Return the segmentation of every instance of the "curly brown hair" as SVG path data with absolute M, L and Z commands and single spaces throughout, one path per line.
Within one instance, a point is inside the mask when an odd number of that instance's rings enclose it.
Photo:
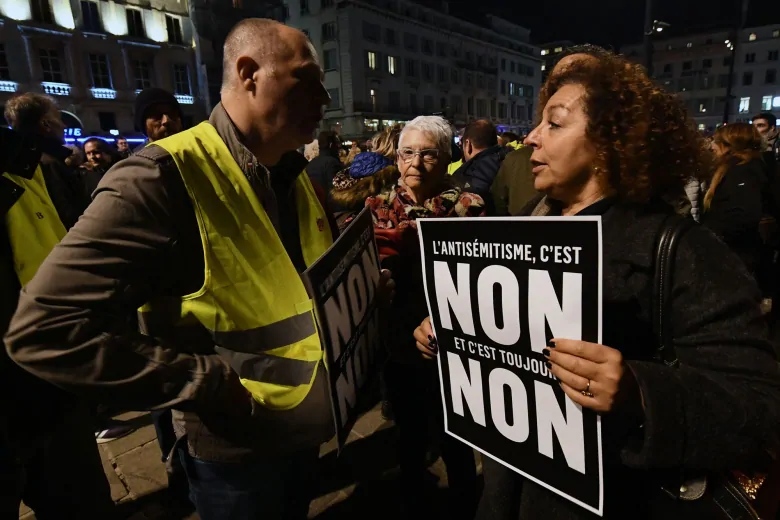
M 540 91 L 540 112 L 552 96 L 565 85 L 572 84 L 581 85 L 587 91 L 582 103 L 589 121 L 585 132 L 597 151 L 596 167 L 606 172 L 606 179 L 619 198 L 632 202 L 645 203 L 655 197 L 681 195 L 686 182 L 693 177 L 698 177 L 710 168 L 710 157 L 703 139 L 677 97 L 654 84 L 648 77 L 644 68 L 608 51 L 587 54 L 591 57 L 569 63 L 559 71 L 554 70 Z

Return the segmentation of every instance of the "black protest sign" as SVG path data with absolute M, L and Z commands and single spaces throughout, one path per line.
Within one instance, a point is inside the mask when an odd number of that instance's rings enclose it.
M 453 219 L 425 219 L 418 221 L 429 310 L 440 349 L 438 359 L 447 432 L 535 482 L 597 514 L 603 514 L 603 489 L 600 416 L 568 399 L 546 366 L 542 352 L 550 338 L 562 338 L 601 343 L 601 223 L 599 217 L 549 218 Z
M 343 445 L 357 418 L 361 403 L 362 391 L 373 378 L 382 359 L 377 300 L 377 291 L 380 274 L 377 250 L 374 237 L 372 216 L 368 210 L 364 209 L 334 243 L 331 248 L 303 274 L 304 281 L 314 302 L 320 336 L 326 355 L 330 384 L 331 398 L 339 446 Z

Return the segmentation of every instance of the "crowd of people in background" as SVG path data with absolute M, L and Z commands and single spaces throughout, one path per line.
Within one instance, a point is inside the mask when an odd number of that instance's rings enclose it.
M 549 368 L 575 403 L 604 414 L 606 518 L 676 518 L 674 501 L 662 500 L 662 484 L 686 470 L 716 471 L 734 468 L 766 470 L 780 445 L 780 375 L 765 325 L 779 322 L 780 306 L 759 306 L 779 295 L 780 144 L 775 116 L 759 113 L 752 122 L 723 125 L 709 141 L 695 130 L 678 99 L 655 85 L 641 67 L 597 48 L 573 49 L 551 72 L 541 92 L 539 124 L 527 137 L 500 131 L 488 120 L 473 120 L 458 132 L 445 118 L 425 114 L 346 147 L 336 131 L 323 131 L 309 144 L 327 100 L 316 55 L 302 33 L 264 20 L 241 21 L 226 42 L 223 96 L 207 124 L 184 130 L 181 109 L 172 94 L 156 87 L 140 92 L 135 105 L 135 123 L 149 141 L 134 151 L 121 136 L 115 146 L 93 137 L 74 147 L 65 147 L 56 102 L 44 95 L 25 93 L 6 103 L 6 118 L 15 132 L 46 151 L 37 166 L 63 228 L 32 272 L 11 270 L 0 318 L 8 327 L 2 377 L 9 396 L 22 387 L 32 403 L 49 403 L 55 411 L 44 420 L 26 405 L 7 403 L 20 428 L 1 430 L 0 458 L 13 445 L 17 475 L 25 475 L 14 496 L 0 504 L 3 519 L 23 498 L 41 518 L 110 518 L 110 498 L 94 443 L 83 443 L 85 427 L 97 429 L 96 442 L 109 442 L 132 429 L 110 418 L 115 409 L 151 409 L 171 488 L 183 503 L 191 498 L 203 520 L 236 518 L 305 519 L 319 446 L 332 435 L 322 376 L 311 376 L 307 396 L 279 415 L 248 395 L 231 365 L 217 356 L 208 329 L 238 296 L 196 302 L 216 309 L 208 320 L 181 315 L 182 305 L 202 296 L 214 274 L 205 266 L 230 250 L 226 241 L 215 254 L 209 242 L 233 231 L 223 225 L 225 199 L 197 199 L 227 177 L 264 207 L 259 225 L 299 273 L 309 264 L 301 204 L 325 215 L 334 238 L 366 207 L 371 214 L 382 267 L 392 273 L 396 293 L 385 315 L 389 358 L 381 377 L 382 412 L 400 427 L 398 447 L 405 518 L 444 518 L 444 512 L 433 510 L 425 478 L 430 441 L 436 440 L 446 467 L 450 492 L 446 517 L 456 520 L 573 519 L 590 517 L 586 511 L 491 460 L 483 457 L 484 492 L 480 495 L 473 449 L 444 433 L 436 357 L 439 348 L 428 318 L 416 224 L 419 218 L 601 215 L 604 227 L 604 346 L 562 339 L 545 350 Z M 659 232 L 674 215 L 700 222 L 680 242 L 670 309 L 679 367 L 656 363 L 651 304 L 653 248 Z M 63 490 L 42 483 L 56 465 L 76 471 Z M 193 189 L 196 170 L 210 181 Z M 262 72 L 270 59 L 272 74 Z

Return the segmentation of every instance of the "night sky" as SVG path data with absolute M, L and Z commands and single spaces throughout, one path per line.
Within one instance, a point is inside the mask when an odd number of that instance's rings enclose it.
M 589 43 L 616 48 L 623 44 L 640 42 L 642 38 L 645 4 L 644 0 L 531 0 L 527 1 L 483 0 L 476 2 L 463 2 L 455 0 L 450 2 L 451 10 L 458 13 L 467 12 L 477 3 L 486 12 L 492 12 L 530 29 L 533 43 L 537 44 L 557 40 L 571 40 L 577 43 Z M 739 12 L 739 0 L 654 0 L 654 18 L 670 23 L 675 33 L 685 30 L 706 29 L 719 26 L 725 27 L 736 18 L 735 13 Z M 780 23 L 780 0 L 750 0 L 748 25 Z

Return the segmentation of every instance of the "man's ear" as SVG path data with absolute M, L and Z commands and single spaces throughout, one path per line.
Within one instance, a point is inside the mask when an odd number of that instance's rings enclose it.
M 236 61 L 236 69 L 237 83 L 246 90 L 254 90 L 255 76 L 260 67 L 258 63 L 252 58 L 248 56 L 241 56 Z

